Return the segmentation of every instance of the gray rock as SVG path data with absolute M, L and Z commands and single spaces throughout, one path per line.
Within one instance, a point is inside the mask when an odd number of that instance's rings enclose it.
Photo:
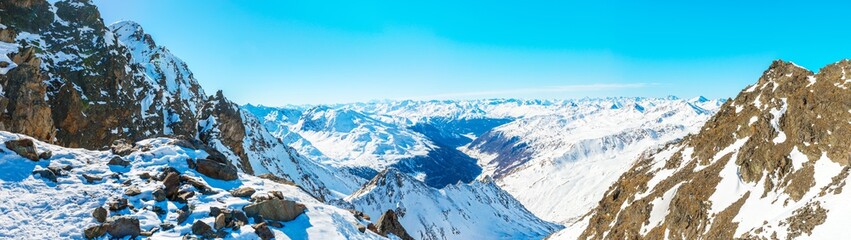
M 5 142 L 5 146 L 12 151 L 23 157 L 33 161 L 39 161 L 39 154 L 37 153 L 35 145 L 33 141 L 29 139 L 19 139 L 17 140 L 10 140 Z
M 131 164 L 130 163 L 130 162 L 120 157 L 116 156 L 115 156 L 106 164 L 109 165 L 115 165 L 119 166 L 126 167 Z
M 306 210 L 306 207 L 302 204 L 297 203 L 293 201 L 282 199 L 273 198 L 273 199 L 264 200 L 247 205 L 243 209 L 247 216 L 252 217 L 260 216 L 266 219 L 281 221 L 290 221 L 296 218 Z
M 96 220 L 96 221 L 101 223 L 105 222 L 108 214 L 108 212 L 105 208 L 101 207 L 97 207 L 92 213 L 92 215 Z
M 110 217 L 104 225 L 107 226 L 107 231 L 112 237 L 117 238 L 122 238 L 127 236 L 136 237 L 140 235 L 141 231 L 139 221 L 137 218 L 129 216 L 113 216 L 115 217 Z
M 238 177 L 238 171 L 236 167 L 231 164 L 227 163 L 219 162 L 214 160 L 204 159 L 198 159 L 196 163 L 196 171 L 207 176 L 211 178 L 222 180 L 236 180 Z

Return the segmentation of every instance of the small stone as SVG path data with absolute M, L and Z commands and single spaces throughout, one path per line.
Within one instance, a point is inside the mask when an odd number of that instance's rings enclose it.
M 212 238 L 215 234 L 215 233 L 211 227 L 207 224 L 199 220 L 198 220 L 192 225 L 191 229 L 193 234 L 208 238 Z
M 52 171 L 48 169 L 41 169 L 37 170 L 34 170 L 32 173 L 41 177 L 41 178 L 49 180 L 53 182 L 57 182 L 57 178 L 56 174 Z
M 232 213 L 233 222 L 232 227 L 235 229 L 237 229 L 244 225 L 248 224 L 248 220 L 247 216 L 241 211 L 235 210 Z
M 109 210 L 112 211 L 118 211 L 124 209 L 128 207 L 128 203 L 127 199 L 123 198 L 116 198 L 118 199 L 113 199 L 109 204 L 108 202 Z
M 159 228 L 155 227 L 147 231 L 144 231 L 140 232 L 141 237 L 142 236 L 149 237 L 151 236 L 158 231 L 159 231 Z
M 125 195 L 131 196 L 135 196 L 141 194 L 141 190 L 137 187 L 136 186 L 132 186 L 125 190 Z
M 53 157 L 52 151 L 46 151 L 39 154 L 39 159 L 46 160 L 47 160 Z
M 100 237 L 106 234 L 106 227 L 105 227 L 101 225 L 97 225 L 85 229 L 84 231 L 84 235 L 85 235 L 87 239 L 92 239 Z
M 145 172 L 140 174 L 139 173 L 139 178 L 144 180 L 152 178 L 152 177 L 149 172 Z
M 82 175 L 87 182 L 88 183 L 92 183 L 97 182 L 103 180 L 103 178 L 101 177 L 85 174 L 82 174 Z
M 51 165 L 46 168 L 55 174 L 55 175 L 60 176 L 66 176 L 64 168 L 64 166 Z
M 159 225 L 162 230 L 167 231 L 173 229 L 175 227 L 174 224 L 170 223 L 162 223 Z
M 231 195 L 235 197 L 251 197 L 256 191 L 256 190 L 250 187 L 241 187 L 230 191 Z
M 365 233 L 367 227 L 359 223 L 356 225 L 359 232 L 364 233 Z
M 262 240 L 266 240 L 275 238 L 275 236 L 269 228 L 265 222 L 257 224 L 256 224 L 252 226 L 255 230 L 255 232 Z
M 134 151 L 133 146 L 124 139 L 114 140 L 110 147 L 112 152 L 117 155 L 124 156 L 128 155 Z
M 177 224 L 181 224 L 191 215 L 191 211 L 189 205 L 185 205 L 185 206 L 178 210 L 175 211 L 178 213 L 177 221 Z
M 227 223 L 227 217 L 225 213 L 220 213 L 215 219 L 214 224 L 214 228 L 217 230 L 221 229 L 225 227 Z
M 120 157 L 116 156 L 115 156 L 106 164 L 109 165 L 115 165 L 119 166 L 126 167 L 131 164 L 130 163 L 130 162 Z
M 205 195 L 207 195 L 215 193 L 211 188 L 204 183 L 197 179 L 183 175 L 181 175 L 180 178 L 181 182 L 184 182 L 189 184 L 196 188 L 198 191 Z
M 174 201 L 181 203 L 185 203 L 189 201 L 187 200 L 195 196 L 195 192 L 193 191 L 185 191 L 183 190 L 178 193 L 177 197 L 175 197 Z
M 108 212 L 105 208 L 101 207 L 97 207 L 92 213 L 92 215 L 96 220 L 96 221 L 101 223 L 105 222 L 108 214 Z
M 162 188 L 158 188 L 153 191 L 152 190 L 152 195 L 157 202 L 158 202 L 162 201 L 166 199 L 166 195 L 164 190 Z
M 189 158 L 186 159 L 187 164 L 190 169 L 194 169 L 196 168 L 196 164 L 195 161 Z
M 217 216 L 223 212 L 221 208 L 215 207 L 210 207 L 210 214 L 209 212 L 208 216 Z
M 159 216 L 165 216 L 167 213 L 167 211 L 161 207 L 156 205 L 152 207 L 152 211 L 155 213 Z
M 132 180 L 128 179 L 129 180 L 125 180 L 123 183 L 122 181 L 122 185 L 127 186 L 133 185 L 132 184 Z

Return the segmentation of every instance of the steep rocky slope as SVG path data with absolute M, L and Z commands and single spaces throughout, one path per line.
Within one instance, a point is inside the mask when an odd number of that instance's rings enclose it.
M 561 226 L 541 220 L 530 212 L 518 202 L 492 182 L 475 181 L 469 184 L 460 183 L 447 186 L 440 190 L 430 187 L 408 175 L 391 168 L 380 173 L 362 188 L 346 199 L 353 204 L 355 208 L 371 216 L 378 216 L 390 209 L 398 215 L 399 222 L 414 239 L 530 239 L 541 238 L 561 228 Z
M 843 188 L 848 178 L 850 153 L 851 115 L 851 81 L 845 74 L 851 70 L 851 61 L 844 60 L 825 67 L 814 73 L 788 62 L 776 61 L 764 73 L 757 83 L 743 90 L 735 99 L 724 104 L 718 113 L 703 126 L 699 133 L 646 154 L 607 191 L 589 219 L 587 228 L 568 229 L 555 236 L 560 238 L 625 239 L 639 238 L 702 239 L 722 239 L 743 238 L 754 239 L 841 238 L 849 219 L 847 202 L 851 197 Z
M 354 177 L 346 174 L 332 174 L 334 171 L 302 157 L 267 132 L 251 114 L 245 114 L 241 108 L 227 99 L 221 92 L 208 97 L 184 62 L 156 43 L 137 23 L 121 22 L 105 27 L 95 6 L 87 0 L 65 0 L 52 3 L 45 1 L 5 1 L 0 4 L 0 49 L 2 53 L 0 79 L 3 93 L 0 97 L 0 129 L 32 136 L 37 139 L 63 146 L 102 150 L 118 140 L 132 142 L 147 138 L 163 136 L 186 139 L 195 139 L 222 154 L 243 172 L 256 175 L 271 173 L 300 185 L 319 199 L 338 198 L 355 189 L 359 185 L 347 183 Z

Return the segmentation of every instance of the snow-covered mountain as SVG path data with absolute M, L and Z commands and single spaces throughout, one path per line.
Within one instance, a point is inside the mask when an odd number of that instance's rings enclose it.
M 475 181 L 469 184 L 461 183 L 449 185 L 442 189 L 435 189 L 414 178 L 395 169 L 391 168 L 380 173 L 361 189 L 346 199 L 358 209 L 372 216 L 377 216 L 388 210 L 394 210 L 399 216 L 399 221 L 411 236 L 417 239 L 540 239 L 561 228 L 561 226 L 541 220 L 530 212 L 521 204 L 491 181 Z
M 824 67 L 816 74 L 789 62 L 775 61 L 756 83 L 740 92 L 735 99 L 724 104 L 716 115 L 700 128 L 700 132 L 645 154 L 609 188 L 584 223 L 588 227 L 567 229 L 553 237 L 567 239 L 620 239 L 624 238 L 721 239 L 745 238 L 752 239 L 783 239 L 802 238 L 825 239 L 841 238 L 848 223 L 848 191 L 842 191 L 848 178 L 851 125 L 851 96 L 846 72 L 851 71 L 851 61 L 845 60 Z
M 492 176 L 501 187 L 513 195 L 535 214 L 545 219 L 570 225 L 591 210 L 608 187 L 633 164 L 638 155 L 649 148 L 680 138 L 694 131 L 714 113 L 720 102 L 697 98 L 691 100 L 642 98 L 580 99 L 565 105 L 565 109 L 554 114 L 521 118 L 487 132 L 467 146 L 465 151 L 478 159 L 484 170 L 483 176 Z
M 716 111 L 722 101 L 703 98 L 683 99 L 669 98 L 618 98 L 559 100 L 527 100 L 505 99 L 449 101 L 383 101 L 325 106 L 313 106 L 274 108 L 259 106 L 244 106 L 264 120 L 268 129 L 280 129 L 277 136 L 283 139 L 298 139 L 288 143 L 303 153 L 316 153 L 318 159 L 341 157 L 338 153 L 324 154 L 323 148 L 338 151 L 332 146 L 349 146 L 348 151 L 372 153 L 365 159 L 388 159 L 379 152 L 375 152 L 364 146 L 397 144 L 390 140 L 413 136 L 426 145 L 461 151 L 456 157 L 474 159 L 484 170 L 479 178 L 493 177 L 498 185 L 513 195 L 536 215 L 550 221 L 571 224 L 592 209 L 607 187 L 629 168 L 640 153 L 650 148 L 682 137 L 694 131 Z M 347 122 L 342 129 L 339 122 L 325 116 L 335 116 L 342 113 L 356 117 L 346 119 L 361 119 Z M 385 138 L 375 139 L 360 136 L 367 134 L 384 134 Z M 402 171 L 417 177 L 417 169 Z M 563 201 L 564 196 L 573 196 L 570 201 Z M 305 122 L 310 122 L 311 129 L 305 129 Z M 363 127 L 372 131 L 351 130 Z M 314 117 L 318 110 L 323 117 Z M 384 168 L 371 168 L 379 172 Z M 310 120 L 322 120 L 318 124 Z M 334 142 L 349 141 L 344 144 Z

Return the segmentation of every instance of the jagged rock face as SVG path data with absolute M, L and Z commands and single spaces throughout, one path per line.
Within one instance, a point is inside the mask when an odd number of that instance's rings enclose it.
M 236 104 L 230 102 L 223 96 L 222 91 L 218 91 L 215 96 L 208 101 L 204 106 L 202 110 L 202 116 L 206 116 L 202 122 L 208 125 L 203 127 L 198 137 L 203 141 L 208 143 L 219 140 L 233 152 L 240 160 L 239 167 L 247 173 L 252 174 L 254 173 L 245 151 L 243 144 L 246 132 L 240 110 Z M 216 126 L 208 126 L 211 124 Z
M 851 140 L 851 121 L 851 79 L 846 78 L 846 72 L 851 72 L 851 61 L 845 60 L 824 67 L 816 74 L 791 63 L 775 61 L 757 83 L 744 90 L 733 100 L 726 103 L 715 116 L 706 123 L 700 133 L 646 154 L 609 189 L 588 220 L 588 227 L 582 232 L 560 235 L 595 239 L 660 238 L 683 239 L 784 238 L 834 236 L 848 220 L 847 216 L 838 212 L 851 196 L 843 194 L 842 189 L 848 176 Z
M 168 77 L 152 78 L 154 71 L 147 69 L 174 64 L 170 62 L 154 62 L 153 58 L 148 65 L 132 60 L 131 49 L 116 38 L 115 34 L 104 25 L 96 7 L 88 1 L 61 1 L 51 4 L 44 1 L 17 1 L 1 3 L 0 21 L 5 27 L 4 31 L 17 47 L 12 58 L 17 66 L 0 77 L 0 81 L 6 93 L 0 101 L 0 106 L 5 110 L 0 121 L 2 129 L 30 135 L 39 139 L 71 147 L 100 148 L 119 138 L 138 140 L 152 136 L 175 135 L 193 136 L 196 130 L 192 104 L 174 102 L 171 97 L 182 94 L 197 97 L 192 100 L 198 103 L 204 95 L 197 85 L 173 84 L 179 88 L 187 88 L 190 93 L 162 90 L 167 84 Z M 185 77 L 178 73 L 177 78 L 191 78 L 191 74 Z

